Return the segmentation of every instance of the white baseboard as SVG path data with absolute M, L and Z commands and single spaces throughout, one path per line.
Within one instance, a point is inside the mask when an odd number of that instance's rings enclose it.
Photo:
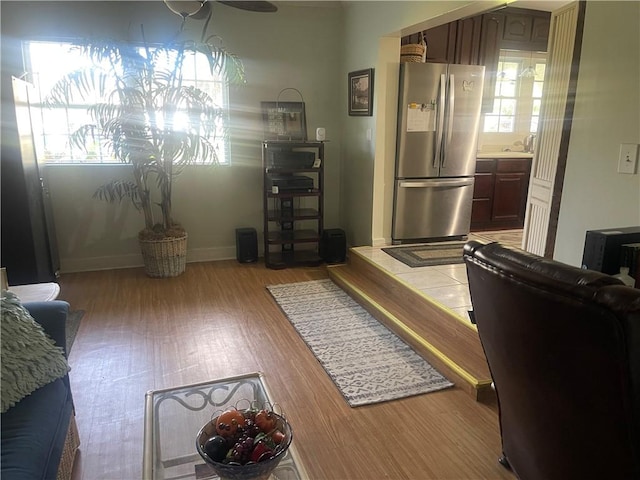
M 374 238 L 372 243 L 373 243 L 372 247 L 379 247 L 391 245 L 391 239 L 386 238 L 382 237 L 384 238 Z
M 236 258 L 236 246 L 227 246 L 225 247 L 202 248 L 196 249 L 187 250 L 187 263 L 234 259 Z
M 60 273 L 68 273 L 80 272 L 143 267 L 142 254 L 128 254 L 127 255 L 96 257 L 74 258 L 60 258 Z M 188 249 L 187 254 L 187 263 L 235 259 L 236 257 L 236 246 L 226 246 L 222 247 Z
M 141 254 L 129 254 L 127 255 L 94 257 L 74 258 L 60 258 L 60 273 L 68 273 L 93 271 L 142 267 L 143 263 Z

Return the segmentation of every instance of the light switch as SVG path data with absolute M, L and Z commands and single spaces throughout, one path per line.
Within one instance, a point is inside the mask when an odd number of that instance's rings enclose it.
M 638 144 L 621 144 L 620 147 L 619 159 L 618 168 L 618 173 L 627 174 L 635 174 L 637 166 L 638 158 Z

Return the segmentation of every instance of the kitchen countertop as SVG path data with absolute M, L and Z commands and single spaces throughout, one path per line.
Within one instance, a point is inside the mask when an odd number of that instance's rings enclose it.
M 481 158 L 479 159 L 488 158 L 532 158 L 534 154 L 524 152 L 504 151 L 499 152 L 487 152 L 477 153 L 476 158 Z

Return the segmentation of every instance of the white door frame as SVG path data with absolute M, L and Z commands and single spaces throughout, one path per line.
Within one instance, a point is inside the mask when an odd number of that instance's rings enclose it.
M 546 73 L 541 107 L 540 124 L 538 131 L 538 144 L 533 161 L 526 210 L 522 246 L 524 250 L 542 256 L 553 257 L 563 183 L 572 123 L 585 9 L 585 2 L 574 2 L 552 12 Z

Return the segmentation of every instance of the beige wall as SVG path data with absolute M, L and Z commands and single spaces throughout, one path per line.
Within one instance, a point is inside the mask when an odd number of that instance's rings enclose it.
M 325 226 L 331 228 L 340 227 L 340 109 L 345 102 L 338 95 L 343 79 L 337 74 L 343 50 L 341 8 L 330 2 L 320 8 L 316 2 L 298 6 L 283 2 L 277 14 L 262 14 L 243 11 L 213 2 L 214 14 L 208 32 L 219 34 L 226 48 L 242 57 L 246 67 L 247 85 L 233 88 L 230 93 L 232 113 L 232 167 L 189 167 L 177 180 L 174 189 L 174 218 L 185 226 L 189 234 L 188 261 L 235 258 L 235 227 L 256 227 L 262 248 L 262 204 L 261 141 L 263 137 L 260 101 L 275 100 L 282 89 L 292 87 L 301 90 L 306 104 L 309 137 L 314 139 L 316 126 L 326 126 L 328 142 L 326 147 Z M 136 237 L 143 224 L 142 216 L 129 205 L 109 205 L 90 198 L 97 186 L 114 177 L 126 166 L 51 166 L 45 170 L 51 193 L 61 259 L 61 272 L 142 265 Z M 70 38 L 94 34 L 140 40 L 140 25 L 144 23 L 145 35 L 151 41 L 167 38 L 178 31 L 181 20 L 160 1 L 121 2 L 8 2 L 2 1 L 3 75 L 22 73 L 6 68 L 8 58 L 19 58 L 19 53 L 4 54 L 11 38 Z M 188 21 L 186 28 L 198 37 L 203 23 Z M 299 97 L 293 92 L 286 92 L 280 100 L 298 101 Z
M 245 12 L 214 3 L 214 18 L 209 30 L 220 35 L 228 48 L 245 60 L 248 84 L 231 92 L 234 128 L 232 144 L 234 166 L 212 169 L 197 167 L 180 176 L 175 187 L 174 216 L 186 226 L 190 234 L 189 261 L 235 257 L 234 228 L 252 226 L 262 233 L 260 142 L 262 135 L 259 107 L 260 100 L 274 100 L 281 88 L 292 87 L 302 90 L 306 104 L 310 137 L 319 125 L 327 128 L 325 226 L 345 228 L 349 245 L 384 243 L 390 236 L 399 36 L 480 12 L 502 2 L 444 2 L 359 1 L 355 2 L 280 2 L 277 15 Z M 640 224 L 640 175 L 626 176 L 615 174 L 619 142 L 640 143 L 639 2 L 587 2 L 582 59 L 557 242 L 556 259 L 579 265 L 586 229 Z M 142 220 L 131 207 L 106 205 L 90 199 L 95 187 L 113 176 L 120 167 L 109 166 L 48 168 L 63 271 L 116 267 L 142 264 L 135 237 Z M 7 69 L 6 47 L 14 37 L 85 36 L 92 33 L 138 39 L 141 22 L 150 39 L 175 33 L 180 20 L 160 2 L 1 2 L 4 75 L 15 72 Z M 346 104 L 348 71 L 375 67 L 374 117 L 348 117 Z
M 558 232 L 554 258 L 573 265 L 581 265 L 583 247 L 586 230 L 640 225 L 640 173 L 625 175 L 616 173 L 620 143 L 640 143 L 640 2 L 588 1 L 587 5 L 573 124 L 559 219 Z
M 354 246 L 390 243 L 397 106 L 399 44 L 401 36 L 467 16 L 473 15 L 496 6 L 501 2 L 438 1 L 420 2 L 385 1 L 361 2 L 345 2 L 345 40 L 344 79 L 348 72 L 365 68 L 375 67 L 374 117 L 344 117 L 343 165 L 342 172 L 343 223 L 349 240 Z M 366 205 L 372 208 L 362 208 Z

